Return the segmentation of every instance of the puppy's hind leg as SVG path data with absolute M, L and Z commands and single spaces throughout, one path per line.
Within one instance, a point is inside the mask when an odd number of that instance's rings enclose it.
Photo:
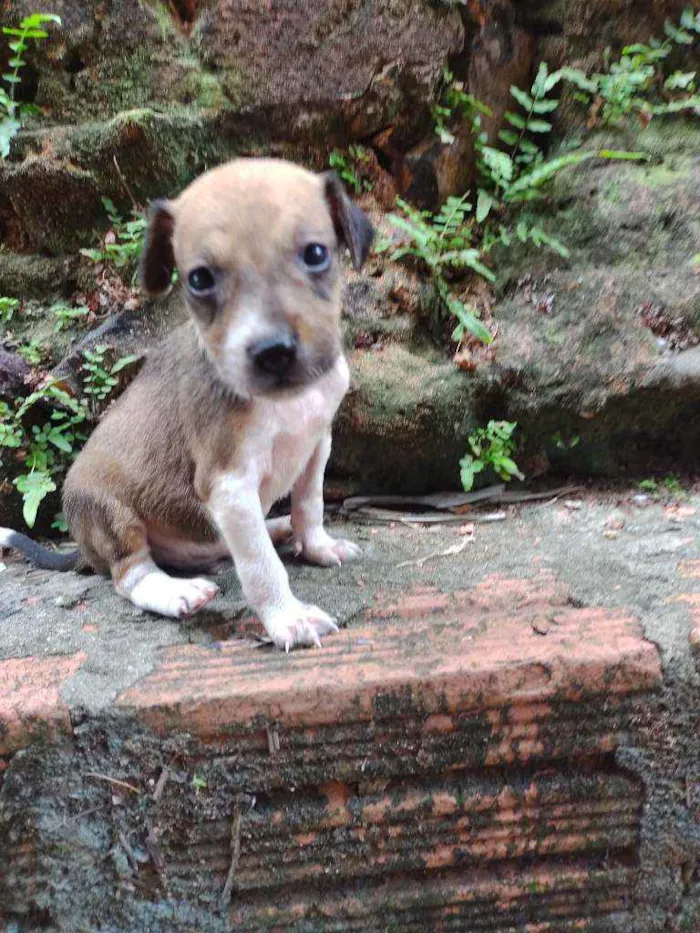
M 149 551 L 145 550 L 133 555 L 119 565 L 112 568 L 112 574 L 116 591 L 140 608 L 166 616 L 176 618 L 188 616 L 196 612 L 215 597 L 219 589 L 217 585 L 204 578 L 179 578 L 170 576 L 158 568 L 150 556 Z
M 290 515 L 271 518 L 267 518 L 265 522 L 266 528 L 273 544 L 277 546 L 291 542 L 293 536 L 293 532 Z
M 199 610 L 217 594 L 218 586 L 203 578 L 189 579 L 172 577 L 157 567 L 151 555 L 146 527 L 137 514 L 114 496 L 81 491 L 67 499 L 69 523 L 74 530 L 82 552 L 96 571 L 110 571 L 116 591 L 140 608 L 177 619 Z

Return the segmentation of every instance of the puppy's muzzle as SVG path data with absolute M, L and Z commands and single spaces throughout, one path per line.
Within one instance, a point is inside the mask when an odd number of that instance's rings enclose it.
M 250 359 L 254 367 L 262 374 L 283 377 L 287 374 L 296 360 L 298 345 L 296 337 L 292 334 L 278 333 L 257 341 L 249 346 L 247 350 Z

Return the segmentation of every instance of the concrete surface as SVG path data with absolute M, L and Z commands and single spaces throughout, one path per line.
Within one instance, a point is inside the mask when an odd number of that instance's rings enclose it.
M 0 907 L 7 933 L 38 931 L 402 930 L 581 931 L 700 931 L 700 682 L 694 658 L 700 644 L 700 492 L 676 499 L 635 501 L 636 491 L 584 492 L 556 502 L 507 508 L 504 522 L 480 523 L 423 528 L 352 523 L 343 531 L 364 546 L 363 558 L 338 572 L 290 564 L 295 592 L 333 612 L 347 627 L 318 650 L 283 656 L 262 643 L 231 571 L 217 578 L 223 590 L 211 609 L 182 624 L 158 619 L 119 600 L 101 578 L 33 571 L 9 556 L 0 575 L 0 790 Z

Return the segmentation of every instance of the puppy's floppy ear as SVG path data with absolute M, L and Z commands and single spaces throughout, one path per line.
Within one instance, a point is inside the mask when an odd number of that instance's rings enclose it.
M 365 213 L 350 200 L 336 174 L 332 170 L 322 174 L 325 196 L 329 206 L 336 233 L 341 241 L 345 243 L 348 248 L 355 270 L 359 270 L 366 259 L 374 237 L 374 229 Z
M 156 297 L 168 291 L 171 285 L 175 262 L 172 241 L 175 220 L 170 202 L 163 200 L 157 200 L 152 203 L 149 213 L 149 219 L 144 248 L 141 258 L 139 272 L 142 288 L 150 297 Z

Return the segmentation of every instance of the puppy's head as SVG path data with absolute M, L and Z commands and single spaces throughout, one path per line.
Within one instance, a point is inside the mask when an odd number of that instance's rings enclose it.
M 363 212 L 349 200 L 335 174 L 316 175 L 285 161 L 240 159 L 203 174 L 175 200 L 153 204 L 141 269 L 142 287 L 152 296 L 168 290 L 175 266 L 178 270 L 188 305 L 206 349 L 221 377 L 242 398 L 308 384 L 332 367 L 341 351 L 341 275 L 338 254 L 340 246 L 347 246 L 356 270 L 362 265 L 372 241 L 373 229 Z

